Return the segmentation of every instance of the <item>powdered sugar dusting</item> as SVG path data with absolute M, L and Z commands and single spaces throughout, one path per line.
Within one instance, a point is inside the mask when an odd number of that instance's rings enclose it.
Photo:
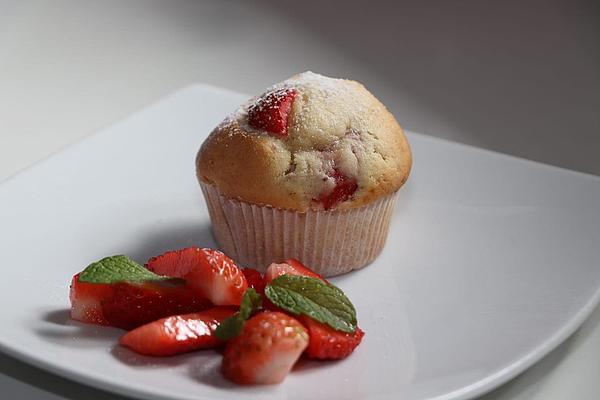
M 288 88 L 289 87 L 295 88 L 308 87 L 329 93 L 331 95 L 338 95 L 343 93 L 344 83 L 350 82 L 346 80 L 328 77 L 308 71 L 296 75 L 280 83 L 273 85 L 270 89 Z
M 382 104 L 360 84 L 351 80 L 331 78 L 308 71 L 294 76 L 270 87 L 262 94 L 249 100 L 231 115 L 216 129 L 231 137 L 238 135 L 252 136 L 278 155 L 272 155 L 281 165 L 273 163 L 269 166 L 269 176 L 278 175 L 278 181 L 268 183 L 284 196 L 302 196 L 300 209 L 320 207 L 313 202 L 334 190 L 336 183 L 331 177 L 338 173 L 356 182 L 359 188 L 348 200 L 348 204 L 365 196 L 372 195 L 374 186 L 385 176 L 381 171 L 387 171 L 386 182 L 400 182 L 399 176 L 408 172 L 406 165 L 410 163 L 410 152 L 407 159 L 402 159 L 408 148 L 402 148 L 401 142 L 405 141 L 401 130 Z M 292 107 L 284 111 L 287 123 L 285 134 L 275 135 L 264 128 L 273 121 L 267 117 L 263 119 L 264 124 L 249 123 L 249 112 L 261 111 L 272 112 L 273 118 L 278 119 L 276 106 L 293 91 Z M 289 161 L 283 166 L 283 160 Z

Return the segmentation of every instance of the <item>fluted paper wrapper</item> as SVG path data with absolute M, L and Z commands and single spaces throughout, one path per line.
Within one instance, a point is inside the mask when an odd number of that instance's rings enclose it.
M 222 250 L 240 265 L 255 268 L 263 272 L 270 263 L 290 258 L 296 258 L 315 271 L 325 276 L 333 276 L 366 266 L 378 256 L 385 244 L 396 199 L 396 193 L 384 197 L 370 204 L 355 209 L 345 210 L 298 212 L 253 204 L 224 197 L 210 184 L 200 183 L 206 200 L 212 223 L 213 234 Z

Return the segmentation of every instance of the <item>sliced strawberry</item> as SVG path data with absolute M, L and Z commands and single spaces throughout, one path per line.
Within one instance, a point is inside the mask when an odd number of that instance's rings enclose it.
M 239 305 L 244 292 L 247 287 L 247 281 L 241 270 L 236 266 L 235 262 L 218 250 L 206 248 L 191 247 L 168 252 L 152 258 L 146 263 L 146 267 L 157 274 L 184 278 L 190 288 L 197 291 L 200 296 L 208 299 L 215 305 Z
M 291 258 L 286 260 L 281 263 L 272 263 L 267 269 L 265 273 L 265 279 L 266 283 L 270 282 L 277 277 L 284 274 L 293 275 L 297 275 L 316 278 L 321 279 L 323 282 L 328 283 L 327 280 L 320 275 L 303 265 L 300 261 Z
M 103 325 L 108 325 L 125 329 L 131 329 L 166 316 L 200 311 L 212 306 L 209 301 L 199 297 L 196 292 L 180 284 L 176 285 L 168 282 L 158 283 L 131 284 L 123 282 L 112 284 L 98 284 L 83 282 L 79 282 L 79 273 L 73 277 L 70 290 L 71 312 L 71 317 L 82 322 Z
M 357 189 L 358 185 L 355 179 L 347 176 L 337 169 L 336 168 L 331 176 L 335 180 L 335 185 L 332 191 L 320 195 L 315 201 L 321 204 L 326 211 L 349 199 Z
M 303 315 L 298 317 L 307 329 L 310 337 L 310 341 L 305 353 L 309 358 L 322 359 L 341 359 L 346 357 L 351 354 L 360 343 L 364 335 L 364 333 L 358 326 L 354 333 L 349 333 L 337 331 L 326 325 L 312 319 Z
M 110 325 L 103 314 L 101 301 L 109 296 L 111 292 L 110 285 L 98 284 L 94 284 L 83 282 L 79 282 L 79 273 L 72 277 L 70 288 L 71 318 L 82 322 L 101 325 Z
M 222 365 L 222 371 L 225 377 L 238 384 L 270 384 L 282 382 L 309 343 L 309 339 L 305 327 L 295 319 L 281 312 L 263 312 L 254 316 L 246 322 L 240 335 L 229 341 L 225 349 Z
M 191 247 L 178 250 L 170 251 L 163 254 L 151 258 L 146 262 L 145 267 L 151 271 L 163 276 L 182 277 L 188 273 L 192 268 L 198 264 L 198 259 L 201 255 L 201 249 L 197 247 Z
M 365 333 L 358 327 L 354 333 L 349 333 L 337 331 L 326 325 L 302 315 L 297 318 L 305 325 L 308 330 L 310 338 L 310 342 L 306 352 L 307 356 L 311 358 L 322 359 L 339 359 L 347 357 L 360 343 Z M 311 270 L 295 259 L 289 259 L 282 263 L 274 263 L 269 266 L 265 274 L 266 281 L 269 282 L 279 276 L 285 274 L 297 275 L 321 279 L 323 282 L 328 283 L 325 279 Z M 265 306 L 270 309 L 278 309 L 268 301 Z
M 260 294 L 264 294 L 264 289 L 266 285 L 265 279 L 259 271 L 255 269 L 251 268 L 243 268 L 242 271 L 247 281 L 249 287 L 253 288 Z
M 111 285 L 111 294 L 106 298 L 102 300 L 102 307 L 103 315 L 111 326 L 117 327 L 129 330 L 156 320 L 162 318 L 178 314 L 185 314 L 204 310 L 212 306 L 210 301 L 198 296 L 197 292 L 185 286 L 166 283 L 155 283 L 133 284 L 122 282 Z
M 220 323 L 225 319 L 231 316 L 238 310 L 234 307 L 216 307 L 198 313 L 170 316 L 141 326 L 123 335 L 120 340 L 120 344 L 130 348 L 138 353 L 153 356 L 168 356 L 202 349 L 215 347 L 223 343 L 215 337 L 214 332 Z
M 242 297 L 248 285 L 245 277 L 241 270 L 237 267 L 234 261 L 218 250 L 204 248 L 198 250 L 198 256 L 196 264 L 188 273 L 184 275 L 188 286 L 202 296 L 207 298 L 215 305 L 240 305 Z
M 256 129 L 264 130 L 277 136 L 287 136 L 288 128 L 288 119 L 296 92 L 294 89 L 280 89 L 266 94 L 248 109 L 248 122 L 250 126 Z

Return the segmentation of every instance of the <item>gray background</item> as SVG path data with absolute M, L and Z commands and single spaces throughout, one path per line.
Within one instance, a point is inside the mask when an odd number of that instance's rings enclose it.
M 183 86 L 195 82 L 205 82 L 252 94 L 297 72 L 307 70 L 360 80 L 387 105 L 407 129 L 589 173 L 600 174 L 600 7 L 599 1 L 401 1 L 397 2 L 253 1 L 0 1 L 0 180 L 36 161 Z M 531 370 L 485 399 L 542 399 L 595 398 L 600 391 L 600 314 L 598 310 L 577 334 Z M 108 394 L 66 381 L 0 354 L 0 392 L 8 398 L 58 399 L 69 398 L 115 398 Z

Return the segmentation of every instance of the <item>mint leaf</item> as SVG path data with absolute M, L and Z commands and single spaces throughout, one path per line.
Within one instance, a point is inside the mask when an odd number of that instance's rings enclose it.
M 178 281 L 178 279 L 155 274 L 129 258 L 123 255 L 117 255 L 115 256 L 107 257 L 91 264 L 80 274 L 79 279 L 80 282 L 103 284 L 110 284 L 120 282 L 140 283 L 149 281 L 172 282 Z
M 239 311 L 232 316 L 222 321 L 215 331 L 215 336 L 219 339 L 225 341 L 233 338 L 237 336 L 241 333 L 245 322 L 253 313 L 261 308 L 262 304 L 262 297 L 252 288 L 247 288 L 242 299 Z
M 302 314 L 327 325 L 336 330 L 351 333 L 355 331 L 357 322 L 355 309 L 353 305 L 341 290 L 316 278 L 293 275 L 281 275 L 270 282 L 265 288 L 265 295 L 272 303 L 293 314 Z

